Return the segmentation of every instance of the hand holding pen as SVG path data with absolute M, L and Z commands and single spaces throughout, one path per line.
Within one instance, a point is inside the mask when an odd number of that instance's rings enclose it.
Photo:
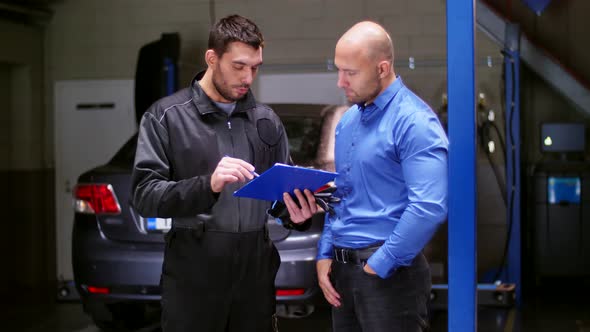
M 230 183 L 247 181 L 259 176 L 254 170 L 254 166 L 247 162 L 241 159 L 224 156 L 217 165 L 211 177 L 211 188 L 213 192 L 218 193 L 222 191 L 226 184 Z

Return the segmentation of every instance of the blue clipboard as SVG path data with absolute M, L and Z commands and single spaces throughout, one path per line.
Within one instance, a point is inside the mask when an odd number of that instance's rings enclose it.
M 250 198 L 262 200 L 273 201 L 277 200 L 282 201 L 283 192 L 293 193 L 294 189 L 307 189 L 314 191 L 329 182 L 334 180 L 337 174 L 332 172 L 277 163 L 260 175 L 250 181 L 240 189 L 234 192 L 233 196 Z

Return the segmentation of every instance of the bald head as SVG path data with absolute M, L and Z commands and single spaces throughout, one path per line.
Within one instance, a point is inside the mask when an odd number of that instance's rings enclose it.
M 390 37 L 383 27 L 376 23 L 367 21 L 363 21 L 354 25 L 340 38 L 336 46 L 334 61 L 339 73 L 337 86 L 344 90 L 349 103 L 370 103 L 385 89 L 396 80 L 393 64 L 393 45 Z
M 343 34 L 339 40 L 336 47 L 345 49 L 356 53 L 361 56 L 365 56 L 372 61 L 389 61 L 393 63 L 394 55 L 393 44 L 389 35 L 382 26 L 376 23 L 368 21 L 364 21 L 356 24 Z

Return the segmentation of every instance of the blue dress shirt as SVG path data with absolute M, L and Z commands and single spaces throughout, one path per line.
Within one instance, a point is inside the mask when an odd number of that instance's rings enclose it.
M 335 165 L 338 175 L 335 180 L 337 187 L 336 195 L 342 201 L 334 206 L 335 216 L 326 215 L 325 226 L 319 242 L 317 259 L 333 258 L 333 246 L 355 249 L 383 244 L 366 262 L 382 278 L 388 277 L 400 266 L 410 265 L 413 259 L 423 248 L 447 216 L 448 170 L 447 154 L 448 150 L 448 140 L 438 119 L 430 107 L 403 84 L 400 76 L 368 106 L 354 105 L 343 116 L 336 128 Z

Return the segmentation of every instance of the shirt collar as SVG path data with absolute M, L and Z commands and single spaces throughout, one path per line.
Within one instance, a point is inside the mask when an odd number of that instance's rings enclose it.
M 358 104 L 359 109 L 363 109 L 366 107 L 370 107 L 372 104 L 383 111 L 386 107 L 395 96 L 400 89 L 404 86 L 401 76 L 396 76 L 396 80 L 388 86 L 385 90 L 381 92 L 371 104 L 365 106 L 364 104 Z

